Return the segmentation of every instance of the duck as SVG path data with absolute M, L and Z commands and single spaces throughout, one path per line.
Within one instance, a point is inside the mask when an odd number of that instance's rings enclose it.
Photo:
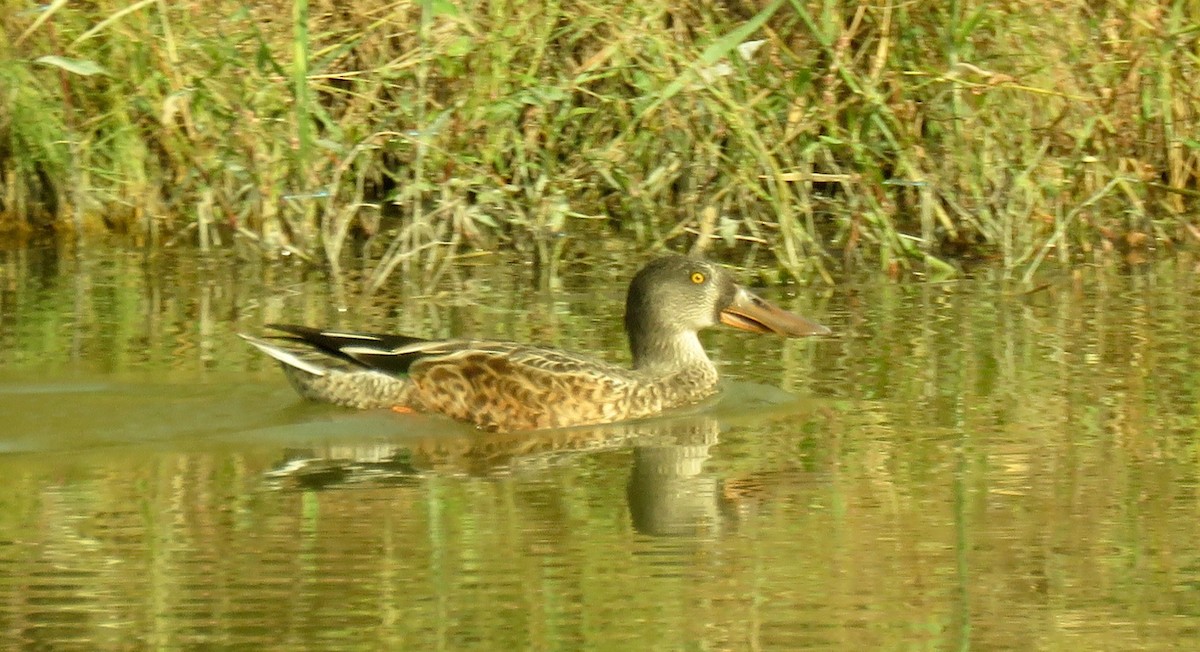
M 829 335 L 829 328 L 779 307 L 736 282 L 732 273 L 714 262 L 694 256 L 670 255 L 651 260 L 634 275 L 626 295 L 624 323 L 633 364 L 630 368 L 580 353 L 508 341 L 464 338 L 428 339 L 408 335 L 337 331 L 292 324 L 267 324 L 273 334 L 265 338 L 239 334 L 245 341 L 279 362 L 292 386 L 304 398 L 351 408 L 441 414 L 488 431 L 518 432 L 610 423 L 655 416 L 667 411 L 699 403 L 718 393 L 719 373 L 700 342 L 698 332 L 718 324 L 753 333 L 795 337 Z

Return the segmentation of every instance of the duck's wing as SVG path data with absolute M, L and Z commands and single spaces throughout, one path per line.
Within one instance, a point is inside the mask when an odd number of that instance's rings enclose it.
M 269 343 L 257 338 L 242 336 L 260 348 L 265 344 L 273 345 L 268 353 L 277 358 L 276 352 L 285 349 L 315 365 L 319 359 L 337 362 L 336 368 L 355 367 L 396 375 L 408 375 L 418 363 L 425 369 L 434 366 L 445 368 L 504 363 L 510 373 L 539 375 L 546 374 L 561 376 L 624 376 L 628 370 L 596 359 L 562 350 L 495 340 L 454 339 L 430 340 L 406 335 L 337 331 L 290 324 L 268 324 L 266 327 L 285 334 L 270 337 Z
M 407 374 L 409 367 L 421 356 L 408 348 L 425 344 L 430 344 L 430 340 L 405 335 L 339 331 L 289 324 L 267 324 L 268 328 L 285 334 L 271 337 L 269 342 L 244 336 L 250 342 L 282 362 L 316 373 L 311 367 L 344 369 L 357 367 L 397 375 Z M 288 354 L 286 360 L 280 353 Z

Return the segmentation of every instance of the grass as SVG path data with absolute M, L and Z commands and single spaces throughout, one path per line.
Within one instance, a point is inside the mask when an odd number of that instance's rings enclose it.
M 103 0 L 85 5 L 10 3 L 0 8 L 0 227 L 12 231 L 116 231 L 145 246 L 239 246 L 269 257 L 285 251 L 322 266 L 368 260 L 375 288 L 398 267 L 436 271 L 454 252 L 514 246 L 547 268 L 604 237 L 626 238 L 643 247 L 704 248 L 723 258 L 773 260 L 794 278 L 825 277 L 856 267 L 950 275 L 983 260 L 1028 275 L 1048 259 L 1066 263 L 1119 258 L 1192 243 L 1200 234 L 1195 218 L 1200 176 L 1200 6 L 1182 1 L 1139 4 L 1074 0 L 879 4 L 778 0 L 768 3 L 553 1 L 356 3 L 349 8 L 295 2 L 122 3 Z

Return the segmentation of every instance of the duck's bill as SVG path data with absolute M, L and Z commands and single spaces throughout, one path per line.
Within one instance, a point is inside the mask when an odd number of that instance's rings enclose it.
M 720 321 L 728 326 L 756 333 L 772 333 L 789 337 L 799 337 L 817 335 L 825 335 L 832 332 L 827 327 L 780 308 L 744 288 L 739 287 L 732 303 L 720 312 Z

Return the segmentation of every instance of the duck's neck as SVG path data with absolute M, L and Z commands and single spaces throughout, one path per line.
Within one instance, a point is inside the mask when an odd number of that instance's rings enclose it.
M 715 378 L 717 372 L 694 331 L 649 335 L 647 331 L 629 330 L 629 342 L 635 369 L 654 375 L 670 375 L 683 371 L 700 371 L 711 374 Z M 659 331 L 649 331 L 655 333 Z

